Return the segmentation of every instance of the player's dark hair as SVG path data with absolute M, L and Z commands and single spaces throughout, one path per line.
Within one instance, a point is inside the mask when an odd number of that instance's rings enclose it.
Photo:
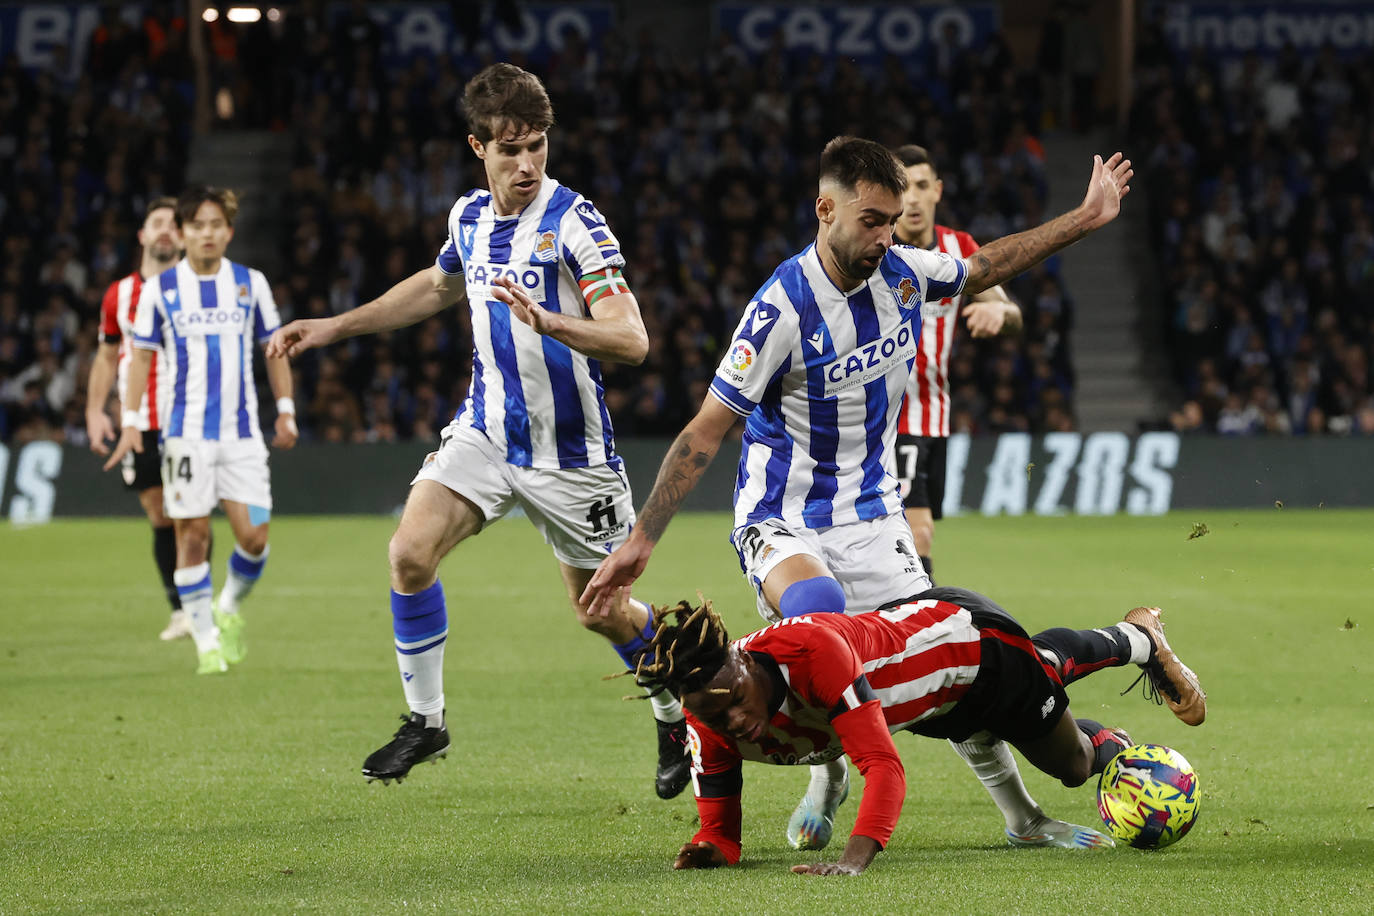
M 820 182 L 831 180 L 847 190 L 854 190 L 859 182 L 868 182 L 900 196 L 908 185 L 903 169 L 892 152 L 877 142 L 849 136 L 838 136 L 827 143 L 821 155 L 819 173 Z
M 509 130 L 514 133 L 514 139 L 521 139 L 529 134 L 548 130 L 554 123 L 553 108 L 545 87 L 538 77 L 512 64 L 503 62 L 490 65 L 482 70 L 466 84 L 462 101 L 462 108 L 472 134 L 484 144 Z
M 674 607 L 650 608 L 656 633 L 642 652 L 633 675 L 637 684 L 646 689 L 648 697 L 667 691 L 678 697 L 704 688 L 727 661 L 730 642 L 724 624 L 712 608 L 711 602 L 703 599 L 702 604 L 694 608 L 686 601 L 681 601 Z
M 175 215 L 177 208 L 177 199 L 170 196 L 162 196 L 150 200 L 145 209 L 144 214 L 144 222 L 157 210 L 165 208 L 172 209 Z
M 917 144 L 906 144 L 895 148 L 894 153 L 904 168 L 908 168 L 924 164 L 929 166 L 933 174 L 938 177 L 938 170 L 927 149 Z
M 185 189 L 176 201 L 176 219 L 178 227 L 184 226 L 185 222 L 192 220 L 202 203 L 209 202 L 216 204 L 221 210 L 228 225 L 233 226 L 239 207 L 237 195 L 233 190 L 202 185 L 196 185 Z

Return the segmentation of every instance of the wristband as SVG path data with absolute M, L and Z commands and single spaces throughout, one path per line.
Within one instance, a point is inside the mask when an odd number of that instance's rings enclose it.
M 279 397 L 276 402 L 276 406 L 278 415 L 287 415 L 294 416 L 296 412 L 295 404 L 293 397 Z
M 137 428 L 140 424 L 141 417 L 139 410 L 128 409 L 122 410 L 122 427 L 132 427 Z

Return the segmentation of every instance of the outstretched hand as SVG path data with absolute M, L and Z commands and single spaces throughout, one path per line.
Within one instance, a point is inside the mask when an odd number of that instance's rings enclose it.
M 1086 219 L 1085 228 L 1090 231 L 1100 228 L 1115 218 L 1119 214 L 1121 201 L 1129 191 L 1129 182 L 1134 173 L 1130 162 L 1121 152 L 1117 152 L 1104 162 L 1100 155 L 1095 155 L 1093 171 L 1081 209 Z
M 536 332 L 542 335 L 548 334 L 554 327 L 555 316 L 532 299 L 521 285 L 509 277 L 499 277 L 492 284 L 492 294 L 496 299 L 506 304 L 511 312 L 516 318 Z
M 654 546 L 646 540 L 632 536 L 608 556 L 598 567 L 578 600 L 586 609 L 586 615 L 605 617 L 628 595 L 629 589 L 646 568 Z
M 791 866 L 791 872 L 798 874 L 807 874 L 821 876 L 846 875 L 856 875 L 861 874 L 863 870 L 854 866 L 837 863 L 815 863 Z
M 334 342 L 337 336 L 329 319 L 299 319 L 291 322 L 275 331 L 271 336 L 265 348 L 266 355 L 271 358 L 283 357 L 292 358 L 310 349 L 325 346 Z
M 726 866 L 728 863 L 723 852 L 712 843 L 705 841 L 690 842 L 683 845 L 674 861 L 672 866 L 675 870 L 716 868 Z

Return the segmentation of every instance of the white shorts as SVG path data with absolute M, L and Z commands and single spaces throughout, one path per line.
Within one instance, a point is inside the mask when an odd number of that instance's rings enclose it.
M 272 505 L 267 447 L 261 439 L 215 441 L 176 437 L 163 440 L 161 470 L 165 513 L 172 519 L 207 518 L 221 499 L 242 503 L 249 507 L 252 524 L 259 524 L 269 518 Z
M 804 555 L 818 559 L 840 584 L 846 597 L 846 614 L 865 613 L 896 600 L 908 598 L 933 586 L 914 549 L 914 538 L 903 513 L 899 511 L 880 518 L 817 529 L 791 526 L 774 517 L 735 529 L 731 537 L 747 579 L 756 591 L 758 612 L 766 621 L 777 622 L 781 616 L 763 597 L 763 582 L 778 564 L 791 556 Z
M 424 463 L 412 482 L 432 479 L 473 502 L 484 515 L 484 528 L 520 506 L 564 565 L 592 570 L 626 539 L 635 520 L 630 487 L 619 458 L 608 464 L 585 468 L 543 469 L 511 465 L 485 435 L 469 427 L 447 427 L 439 449 Z

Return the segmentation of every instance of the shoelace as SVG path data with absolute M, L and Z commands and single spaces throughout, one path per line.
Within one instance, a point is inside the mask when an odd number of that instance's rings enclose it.
M 1142 667 L 1137 679 L 1118 695 L 1124 696 L 1129 693 L 1139 684 L 1144 681 L 1142 692 L 1145 699 L 1159 705 L 1164 705 L 1165 701 L 1153 677 L 1149 676 L 1149 672 Z

